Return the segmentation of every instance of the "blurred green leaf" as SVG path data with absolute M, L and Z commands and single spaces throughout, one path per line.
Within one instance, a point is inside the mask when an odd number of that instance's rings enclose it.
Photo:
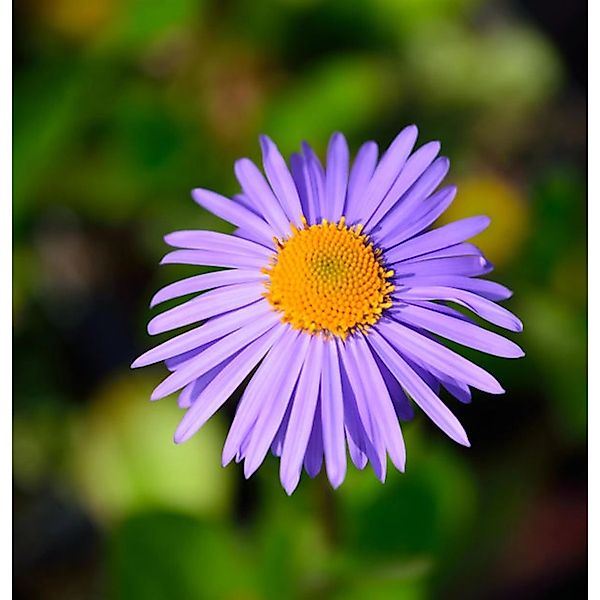
M 393 88 L 394 76 L 385 63 L 372 58 L 361 56 L 352 57 L 344 56 L 319 65 L 307 72 L 280 94 L 276 95 L 266 117 L 265 130 L 275 138 L 284 153 L 298 150 L 301 141 L 307 140 L 321 151 L 325 148 L 328 137 L 337 130 L 351 136 L 369 127 L 395 99 Z
M 111 569 L 114 597 L 118 599 L 163 600 L 167 598 L 222 600 L 248 600 L 261 597 L 257 594 L 252 565 L 256 556 L 246 549 L 227 527 L 214 523 L 204 523 L 184 515 L 165 513 L 149 513 L 128 519 L 115 531 L 111 544 Z
M 81 417 L 75 425 L 72 438 L 72 467 L 77 489 L 83 501 L 98 518 L 113 521 L 126 515 L 154 508 L 173 509 L 191 514 L 222 515 L 228 513 L 230 494 L 230 474 L 221 467 L 220 452 L 224 433 L 217 420 L 213 419 L 190 442 L 176 446 L 172 440 L 176 425 L 182 414 L 173 401 L 150 403 L 149 398 L 155 377 L 132 373 L 123 379 L 109 382 L 94 400 L 93 408 Z

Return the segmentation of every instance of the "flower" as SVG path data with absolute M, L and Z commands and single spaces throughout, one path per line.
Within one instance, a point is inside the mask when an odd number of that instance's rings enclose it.
M 459 444 L 470 446 L 464 428 L 439 397 L 441 387 L 461 402 L 471 401 L 471 387 L 498 395 L 504 391 L 493 375 L 446 347 L 438 337 L 494 355 L 516 359 L 524 354 L 515 343 L 482 327 L 448 303 L 465 307 L 480 318 L 511 331 L 522 331 L 521 321 L 495 302 L 511 297 L 511 292 L 500 284 L 478 277 L 493 270 L 478 248 L 465 241 L 489 226 L 488 217 L 476 216 L 428 230 L 454 199 L 456 187 L 437 189 L 450 168 L 448 158 L 438 156 L 441 144 L 429 141 L 413 153 L 418 128 L 410 126 L 401 131 L 378 162 L 378 145 L 366 141 L 350 167 L 348 146 L 342 133 L 334 133 L 328 147 L 325 169 L 308 144 L 291 157 L 291 172 L 275 144 L 266 135 L 260 138 L 266 179 L 250 159 L 236 161 L 235 172 L 243 191 L 231 200 L 206 189 L 192 190 L 196 203 L 238 228 L 230 235 L 208 231 L 180 231 L 166 235 L 166 243 L 175 248 L 164 257 L 162 264 L 206 265 L 225 269 L 197 275 L 164 287 L 152 299 L 151 306 L 186 295 L 207 291 L 151 319 L 147 330 L 153 335 L 205 321 L 200 325 L 155 347 L 133 362 L 133 368 L 163 361 L 172 373 L 152 392 L 153 401 L 180 390 L 179 405 L 187 410 L 174 435 L 177 443 L 187 440 L 219 409 L 242 383 L 249 377 L 223 448 L 223 465 L 243 459 L 246 478 L 258 469 L 269 450 L 280 459 L 280 481 L 289 495 L 297 487 L 303 466 L 312 478 L 325 466 L 330 483 L 337 488 L 345 478 L 347 466 L 346 445 L 353 464 L 361 470 L 369 461 L 377 477 L 384 482 L 388 455 L 397 469 L 404 472 L 406 455 L 400 423 L 413 417 L 413 402 L 441 429 Z

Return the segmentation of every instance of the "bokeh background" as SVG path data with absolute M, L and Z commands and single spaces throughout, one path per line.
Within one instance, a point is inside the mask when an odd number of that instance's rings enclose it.
M 538 0 L 213 0 L 25 0 L 14 4 L 14 425 L 14 594 L 21 599 L 268 599 L 272 598 L 399 599 L 584 598 L 586 570 L 586 121 L 585 2 Z M 511 361 L 481 355 L 476 359 L 499 376 L 508 393 L 499 397 L 475 393 L 471 406 L 448 401 L 469 432 L 472 449 L 456 446 L 421 415 L 404 427 L 408 450 L 407 474 L 391 471 L 384 486 L 370 472 L 351 469 L 343 486 L 334 494 L 323 480 L 303 477 L 297 492 L 289 499 L 279 485 L 273 457 L 246 483 L 238 466 L 220 467 L 220 450 L 235 401 L 186 445 L 175 447 L 171 436 L 181 414 L 172 398 L 150 404 L 149 391 L 164 376 L 161 368 L 130 372 L 130 361 L 154 342 L 145 334 L 149 298 L 161 286 L 191 272 L 191 268 L 156 266 L 165 249 L 162 234 L 180 228 L 227 228 L 190 201 L 189 190 L 197 185 L 235 194 L 232 163 L 240 155 L 259 159 L 257 134 L 269 133 L 287 154 L 306 139 L 323 155 L 331 131 L 344 130 L 354 152 L 365 138 L 388 144 L 401 127 L 414 122 L 420 126 L 420 142 L 440 138 L 459 193 L 445 220 L 480 213 L 491 215 L 493 226 L 476 240 L 498 268 L 493 275 L 516 291 L 507 306 L 523 319 L 526 359 Z

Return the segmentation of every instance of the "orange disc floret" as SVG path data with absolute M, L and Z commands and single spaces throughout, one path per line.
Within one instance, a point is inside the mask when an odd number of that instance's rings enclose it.
M 300 229 L 292 225 L 292 235 L 283 241 L 276 240 L 278 249 L 270 265 L 263 270 L 268 276 L 266 298 L 275 309 L 283 313 L 282 320 L 295 328 L 312 333 L 345 338 L 355 330 L 365 330 L 378 321 L 385 309 L 391 306 L 390 295 L 395 286 L 388 280 L 393 276 L 393 271 L 387 270 L 381 260 L 381 253 L 362 231 L 362 225 L 347 227 L 343 216 L 338 223 L 331 223 L 326 220 L 309 226 L 303 219 L 304 226 Z

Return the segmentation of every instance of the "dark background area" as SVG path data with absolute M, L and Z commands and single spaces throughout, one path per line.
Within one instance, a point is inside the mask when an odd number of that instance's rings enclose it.
M 17 599 L 152 598 L 526 599 L 585 597 L 587 559 L 587 437 L 586 6 L 584 2 L 452 0 L 244 0 L 219 2 L 206 0 L 27 0 L 14 4 L 13 281 L 14 359 L 13 474 L 14 484 L 14 594 Z M 419 143 L 438 138 L 452 165 L 449 178 L 460 190 L 443 222 L 474 214 L 490 214 L 493 225 L 475 240 L 497 268 L 492 277 L 516 291 L 506 305 L 523 319 L 525 330 L 517 339 L 527 353 L 519 362 L 478 355 L 476 360 L 497 375 L 508 393 L 497 398 L 476 392 L 470 406 L 447 400 L 470 434 L 471 449 L 455 446 L 420 415 L 404 427 L 408 454 L 406 475 L 391 471 L 383 487 L 369 471 L 351 471 L 342 487 L 333 493 L 323 479 L 304 479 L 290 499 L 279 485 L 274 457 L 247 483 L 238 466 L 220 467 L 220 451 L 235 401 L 189 442 L 176 448 L 171 437 L 181 414 L 172 398 L 150 404 L 150 391 L 163 375 L 162 367 L 131 373 L 131 359 L 154 343 L 145 332 L 149 298 L 159 287 L 193 271 L 182 267 L 158 267 L 166 231 L 226 226 L 193 204 L 188 191 L 196 185 L 234 194 L 233 161 L 240 156 L 259 157 L 257 134 L 269 133 L 287 155 L 307 139 L 322 156 L 331 131 L 344 130 L 354 153 L 366 138 L 387 145 L 404 125 L 415 122 L 420 128 Z

